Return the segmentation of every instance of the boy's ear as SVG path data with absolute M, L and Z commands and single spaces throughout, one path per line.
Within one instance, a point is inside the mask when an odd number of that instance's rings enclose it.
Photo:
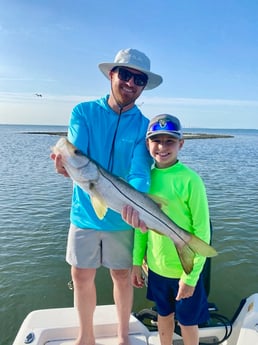
M 149 140 L 147 138 L 146 141 L 145 141 L 147 149 L 149 150 Z
M 184 143 L 184 139 L 181 139 L 180 142 L 179 149 L 181 149 L 183 147 Z

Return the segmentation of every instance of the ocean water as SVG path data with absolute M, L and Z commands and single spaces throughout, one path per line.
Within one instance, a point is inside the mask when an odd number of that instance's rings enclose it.
M 27 134 L 31 131 L 66 131 L 66 127 L 30 126 L 16 126 L 0 125 L 0 245 L 0 345 L 11 345 L 22 321 L 30 311 L 37 309 L 73 306 L 73 295 L 66 285 L 70 278 L 70 269 L 65 260 L 66 241 L 69 224 L 69 212 L 72 187 L 71 180 L 55 173 L 53 163 L 49 157 L 51 148 L 59 138 L 55 135 L 37 134 Z M 190 129 L 186 132 L 229 134 L 234 138 L 204 139 L 186 140 L 180 155 L 181 160 L 200 173 L 205 183 L 207 191 L 213 228 L 213 245 L 220 254 L 212 260 L 211 273 L 211 284 L 209 300 L 217 305 L 221 314 L 231 318 L 242 299 L 258 291 L 258 239 L 258 130 Z M 99 269 L 96 279 L 99 305 L 112 303 L 112 284 L 107 270 Z M 145 290 L 135 290 L 134 311 L 138 311 L 150 304 L 145 298 Z

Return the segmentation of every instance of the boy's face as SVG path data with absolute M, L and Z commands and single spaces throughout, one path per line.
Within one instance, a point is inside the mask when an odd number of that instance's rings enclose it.
M 151 138 L 147 139 L 147 147 L 150 153 L 150 154 L 154 159 L 158 168 L 166 168 L 170 166 L 171 166 L 177 162 L 177 156 L 180 149 L 182 148 L 184 141 L 183 139 L 180 140 L 168 135 L 164 134 L 158 134 L 160 135 L 156 135 Z

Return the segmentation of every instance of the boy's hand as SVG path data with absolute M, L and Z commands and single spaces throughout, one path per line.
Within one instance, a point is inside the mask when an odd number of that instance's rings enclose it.
M 121 214 L 124 221 L 125 221 L 133 227 L 136 228 L 140 228 L 142 232 L 146 232 L 148 230 L 146 224 L 139 218 L 139 214 L 137 210 L 136 210 L 131 206 L 127 205 L 123 207 L 122 212 Z
M 191 297 L 193 295 L 195 288 L 196 287 L 190 286 L 186 284 L 181 280 L 179 280 L 179 288 L 178 293 L 176 297 L 177 302 L 178 301 L 182 299 Z
M 132 285 L 137 288 L 142 288 L 144 285 L 144 278 L 142 276 L 142 271 L 141 266 L 138 266 L 134 265 L 132 269 L 131 278 Z
M 55 168 L 57 173 L 64 175 L 65 177 L 69 177 L 69 175 L 64 167 L 62 162 L 62 158 L 61 154 L 55 155 L 57 154 L 52 153 L 50 156 L 51 159 L 54 160 Z

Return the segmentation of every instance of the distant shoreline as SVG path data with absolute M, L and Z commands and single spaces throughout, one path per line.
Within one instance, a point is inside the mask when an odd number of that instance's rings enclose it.
M 232 135 L 224 134 L 220 134 L 202 133 L 184 133 L 183 136 L 184 139 L 208 139 L 227 138 L 231 138 L 235 137 Z M 26 132 L 21 132 L 24 134 L 33 134 L 48 135 L 67 136 L 67 132 L 60 131 L 62 132 L 56 131 L 28 131 Z

